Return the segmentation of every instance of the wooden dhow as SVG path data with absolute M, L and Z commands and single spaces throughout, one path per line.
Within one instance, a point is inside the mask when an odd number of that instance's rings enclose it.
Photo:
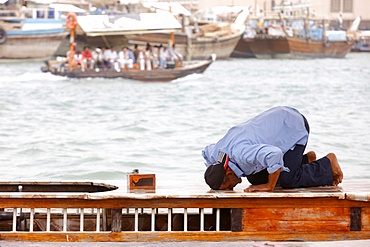
M 278 12 L 268 17 L 259 18 L 253 17 L 248 20 L 243 36 L 236 47 L 232 55 L 234 57 L 278 58 L 343 58 L 350 52 L 354 42 L 354 34 L 358 29 L 359 24 L 361 20 L 359 17 L 354 20 L 351 26 L 347 31 L 337 30 L 328 30 L 328 25 L 327 20 L 318 19 L 311 16 L 307 4 L 299 4 L 296 6 L 292 5 L 274 6 Z
M 270 58 L 288 58 L 290 52 L 288 43 L 286 37 L 288 31 L 283 29 L 283 21 L 275 17 L 264 18 L 263 22 L 256 19 L 250 19 L 247 24 L 244 32 L 236 47 L 231 55 L 232 57 L 247 58 L 259 58 L 263 59 Z
M 63 25 L 64 22 L 60 20 L 48 19 L 31 19 L 33 18 L 21 19 L 8 18 L 0 20 L 0 59 L 48 59 L 52 57 L 62 41 L 68 35 Z
M 290 57 L 295 58 L 344 58 L 351 50 L 354 43 L 353 41 L 345 40 L 337 40 L 333 41 L 327 40 L 324 41 L 320 40 L 315 40 L 297 37 L 287 37 L 288 42 L 290 51 Z
M 351 50 L 354 44 L 354 40 L 353 35 L 358 29 L 361 19 L 359 16 L 353 22 L 351 26 L 347 31 L 339 30 L 327 30 L 327 20 L 312 20 L 308 18 L 303 19 L 303 26 L 299 29 L 293 30 L 293 35 L 287 35 L 287 39 L 290 51 L 290 56 L 293 58 L 344 58 Z M 310 29 L 309 27 L 313 25 Z
M 275 58 L 290 58 L 290 51 L 286 36 L 284 35 L 273 35 L 261 33 L 256 35 L 253 37 L 242 37 L 239 41 L 237 45 L 231 55 L 231 57 L 240 58 L 258 58 L 262 59 Z
M 129 44 L 137 44 L 143 46 L 147 44 L 167 47 L 175 44 L 178 51 L 183 55 L 186 60 L 192 60 L 207 59 L 209 54 L 215 54 L 218 59 L 228 59 L 236 46 L 244 30 L 242 24 L 248 16 L 248 11 L 241 10 L 236 17 L 231 20 L 203 22 L 197 14 L 192 14 L 187 11 L 177 11 L 173 8 L 175 3 L 148 3 L 147 6 L 153 9 L 159 9 L 166 12 L 167 11 L 175 16 L 181 24 L 181 28 L 174 31 L 169 34 L 165 32 L 147 33 L 135 33 L 126 35 Z M 157 5 L 163 5 L 161 7 Z
M 176 49 L 188 60 L 193 60 L 206 59 L 211 54 L 216 54 L 218 59 L 228 59 L 236 46 L 243 32 L 242 30 L 234 30 L 230 29 L 229 24 L 219 24 L 208 24 L 203 26 L 199 34 L 194 34 L 190 35 L 180 31 L 174 32 L 172 43 L 176 45 Z M 144 46 L 148 43 L 159 46 L 159 45 L 168 46 L 171 39 L 169 33 L 148 33 L 144 34 L 133 34 L 125 35 L 130 45 L 136 44 Z

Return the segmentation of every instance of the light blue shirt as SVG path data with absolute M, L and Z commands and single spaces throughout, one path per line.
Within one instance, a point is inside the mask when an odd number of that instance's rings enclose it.
M 303 116 L 294 108 L 283 106 L 279 106 L 270 109 L 243 123 L 231 128 L 224 137 L 215 144 L 208 145 L 202 152 L 207 167 L 213 164 L 217 161 L 219 151 L 224 152 L 229 155 L 230 160 L 229 166 L 235 173 L 239 177 L 249 175 L 267 169 L 268 173 L 275 173 L 280 167 L 282 171 L 290 172 L 288 168 L 284 166 L 283 155 L 289 150 L 294 149 L 296 144 L 306 145 L 308 138 L 308 132 L 305 127 Z

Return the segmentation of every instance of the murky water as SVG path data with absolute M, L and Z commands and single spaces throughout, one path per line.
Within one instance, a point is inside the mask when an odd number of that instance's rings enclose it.
M 105 181 L 115 183 L 126 182 L 126 173 L 136 168 L 142 173 L 156 173 L 158 187 L 169 186 L 174 188 L 205 187 L 203 179 L 204 166 L 201 151 L 205 146 L 218 140 L 231 127 L 273 106 L 284 105 L 295 107 L 305 115 L 311 127 L 308 149 L 315 150 L 319 157 L 335 151 L 342 166 L 346 179 L 370 178 L 370 54 L 351 53 L 344 59 L 281 60 L 231 59 L 227 61 L 217 61 L 202 75 L 194 75 L 169 83 L 145 83 L 121 79 L 67 79 L 40 72 L 41 62 L 0 63 L 0 180 L 74 180 Z

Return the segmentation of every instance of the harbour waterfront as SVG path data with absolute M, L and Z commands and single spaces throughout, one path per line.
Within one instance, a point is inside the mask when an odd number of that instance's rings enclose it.
M 121 79 L 70 79 L 57 77 L 40 71 L 43 62 L 0 62 L 0 161 L 1 167 L 0 180 L 55 181 L 63 180 L 82 181 L 101 181 L 123 186 L 126 181 L 126 173 L 138 168 L 141 173 L 156 173 L 158 187 L 172 188 L 176 190 L 191 189 L 208 189 L 203 180 L 204 167 L 201 150 L 207 145 L 218 140 L 232 126 L 246 120 L 271 107 L 278 105 L 287 105 L 295 107 L 303 113 L 310 123 L 311 133 L 307 149 L 316 151 L 318 158 L 330 152 L 336 153 L 343 170 L 345 179 L 370 179 L 370 53 L 349 53 L 345 59 L 280 60 L 235 59 L 217 61 L 202 75 L 192 75 L 170 83 L 145 83 Z M 245 180 L 241 186 L 248 186 Z

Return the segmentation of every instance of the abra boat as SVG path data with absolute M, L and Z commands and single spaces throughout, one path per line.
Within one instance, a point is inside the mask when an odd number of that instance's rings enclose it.
M 212 63 L 216 59 L 216 55 L 211 55 L 208 60 L 203 60 L 183 61 L 182 66 L 178 67 L 163 69 L 146 70 L 132 69 L 121 70 L 107 69 L 95 69 L 82 71 L 80 68 L 74 68 L 70 69 L 69 67 L 61 66 L 57 63 L 51 61 L 47 61 L 45 66 L 40 69 L 44 72 L 49 72 L 54 75 L 63 76 L 71 78 L 94 78 L 98 77 L 105 78 L 123 78 L 142 81 L 145 82 L 166 82 L 181 78 L 191 74 L 199 73 L 203 73 Z

